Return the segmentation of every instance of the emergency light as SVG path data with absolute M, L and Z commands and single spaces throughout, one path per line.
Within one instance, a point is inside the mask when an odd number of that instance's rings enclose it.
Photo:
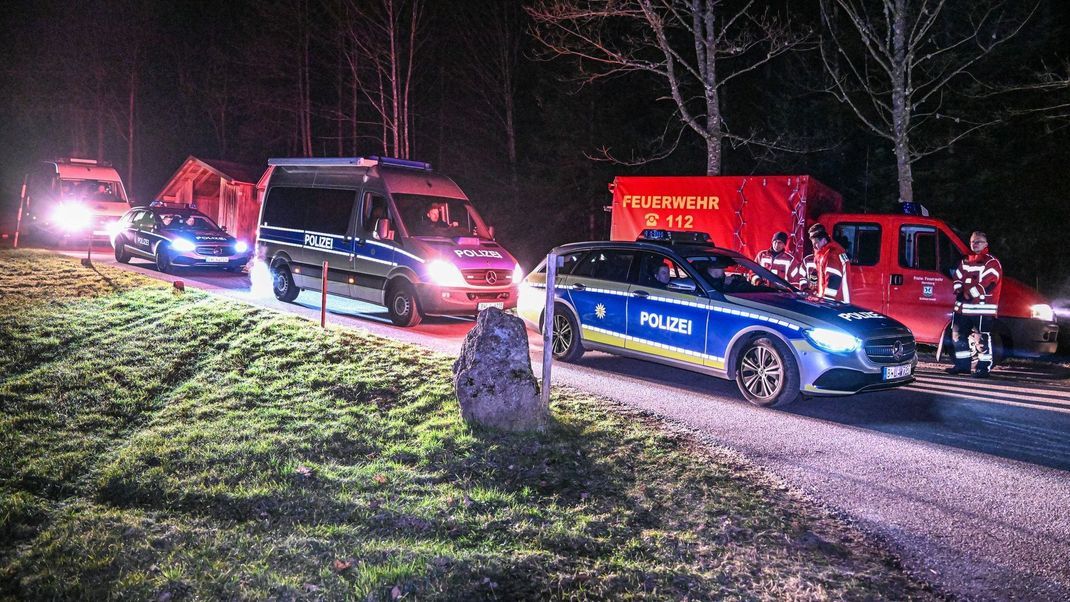
M 311 157 L 289 158 L 272 158 L 268 160 L 268 166 L 299 167 L 325 167 L 338 166 L 371 167 L 378 165 L 428 171 L 432 171 L 431 163 L 388 157 L 370 156 L 366 157 L 333 157 L 321 158 Z
M 709 234 L 704 232 L 682 231 L 674 231 L 659 229 L 643 229 L 636 241 L 658 242 L 693 243 L 712 244 Z

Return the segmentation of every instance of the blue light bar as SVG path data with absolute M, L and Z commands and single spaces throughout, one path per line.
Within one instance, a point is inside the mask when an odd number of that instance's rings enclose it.
M 269 166 L 356 166 L 361 158 L 348 157 L 350 158 L 312 158 L 304 157 L 302 158 L 271 158 L 267 161 Z
M 643 229 L 637 241 L 701 243 L 710 243 L 711 239 L 708 233 L 703 232 L 685 231 L 674 231 L 659 229 Z
M 408 160 L 391 157 L 386 157 L 370 156 L 369 160 L 377 161 L 383 165 L 387 166 L 400 167 L 430 171 L 432 168 L 430 163 Z

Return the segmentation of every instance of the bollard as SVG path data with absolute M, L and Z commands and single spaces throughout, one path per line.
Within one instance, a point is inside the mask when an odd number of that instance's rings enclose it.
M 546 261 L 546 306 L 544 314 L 543 341 L 543 360 L 541 402 L 544 408 L 549 408 L 550 396 L 553 343 L 553 329 L 557 262 L 558 256 L 552 249 Z
M 326 313 L 328 272 L 329 264 L 327 260 L 324 260 L 322 266 L 321 302 L 321 328 L 326 328 Z

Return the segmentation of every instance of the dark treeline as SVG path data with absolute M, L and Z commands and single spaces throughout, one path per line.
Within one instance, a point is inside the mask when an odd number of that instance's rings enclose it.
M 878 68 L 851 22 L 850 7 L 865 6 L 879 22 L 881 3 L 838 0 L 758 3 L 719 49 L 716 106 L 701 84 L 682 83 L 678 103 L 663 77 L 650 70 L 615 69 L 597 61 L 555 56 L 568 42 L 554 32 L 553 11 L 572 3 L 504 0 L 239 0 L 232 2 L 111 0 L 79 2 L 23 2 L 5 8 L 0 133 L 4 203 L 12 209 L 26 165 L 47 157 L 76 155 L 105 158 L 118 166 L 138 202 L 148 202 L 188 154 L 263 165 L 270 156 L 393 155 L 427 161 L 457 180 L 528 268 L 553 244 L 608 235 L 608 184 L 616 174 L 696 175 L 711 171 L 710 139 L 717 139 L 719 172 L 727 174 L 810 173 L 843 193 L 849 210 L 891 211 L 902 194 L 902 161 L 891 138 L 866 125 L 864 109 L 895 104 L 893 87 L 870 81 L 868 91 L 849 79 L 852 57 L 870 74 Z M 912 197 L 963 230 L 985 229 L 1010 273 L 1052 294 L 1062 294 L 1070 263 L 1061 245 L 1064 228 L 1070 227 L 1070 127 L 1067 69 L 1070 8 L 1054 0 L 1039 3 L 887 0 L 921 21 L 939 5 L 946 12 L 918 40 L 917 61 L 922 67 L 971 49 L 985 50 L 942 88 L 914 104 L 911 170 Z M 592 28 L 604 42 L 636 46 L 636 61 L 659 62 L 657 47 L 639 47 L 643 23 L 611 17 Z M 747 4 L 724 0 L 714 4 L 719 25 Z M 668 29 L 666 42 L 696 52 L 687 31 Z M 951 61 L 932 73 L 916 72 L 913 87 L 950 73 Z M 744 71 L 738 67 L 747 48 L 769 58 Z M 614 11 L 675 3 L 618 0 Z M 682 108 L 698 117 L 699 130 L 684 124 Z M 714 105 L 721 119 L 707 120 Z

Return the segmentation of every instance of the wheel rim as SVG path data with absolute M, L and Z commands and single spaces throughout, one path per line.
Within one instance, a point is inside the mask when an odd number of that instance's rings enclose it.
M 399 293 L 394 296 L 393 309 L 396 315 L 404 317 L 408 315 L 411 307 L 411 303 L 407 295 L 403 293 Z
M 279 294 L 285 294 L 288 289 L 288 283 L 287 279 L 283 273 L 281 269 L 274 271 L 274 283 L 276 290 Z
M 778 355 L 768 348 L 763 346 L 754 346 L 747 350 L 741 360 L 740 371 L 743 387 L 753 396 L 764 399 L 774 397 L 780 389 L 784 379 L 784 372 L 783 365 Z
M 558 314 L 554 316 L 554 323 L 552 343 L 552 352 L 557 355 L 565 354 L 571 348 L 573 340 L 573 329 L 566 316 Z

